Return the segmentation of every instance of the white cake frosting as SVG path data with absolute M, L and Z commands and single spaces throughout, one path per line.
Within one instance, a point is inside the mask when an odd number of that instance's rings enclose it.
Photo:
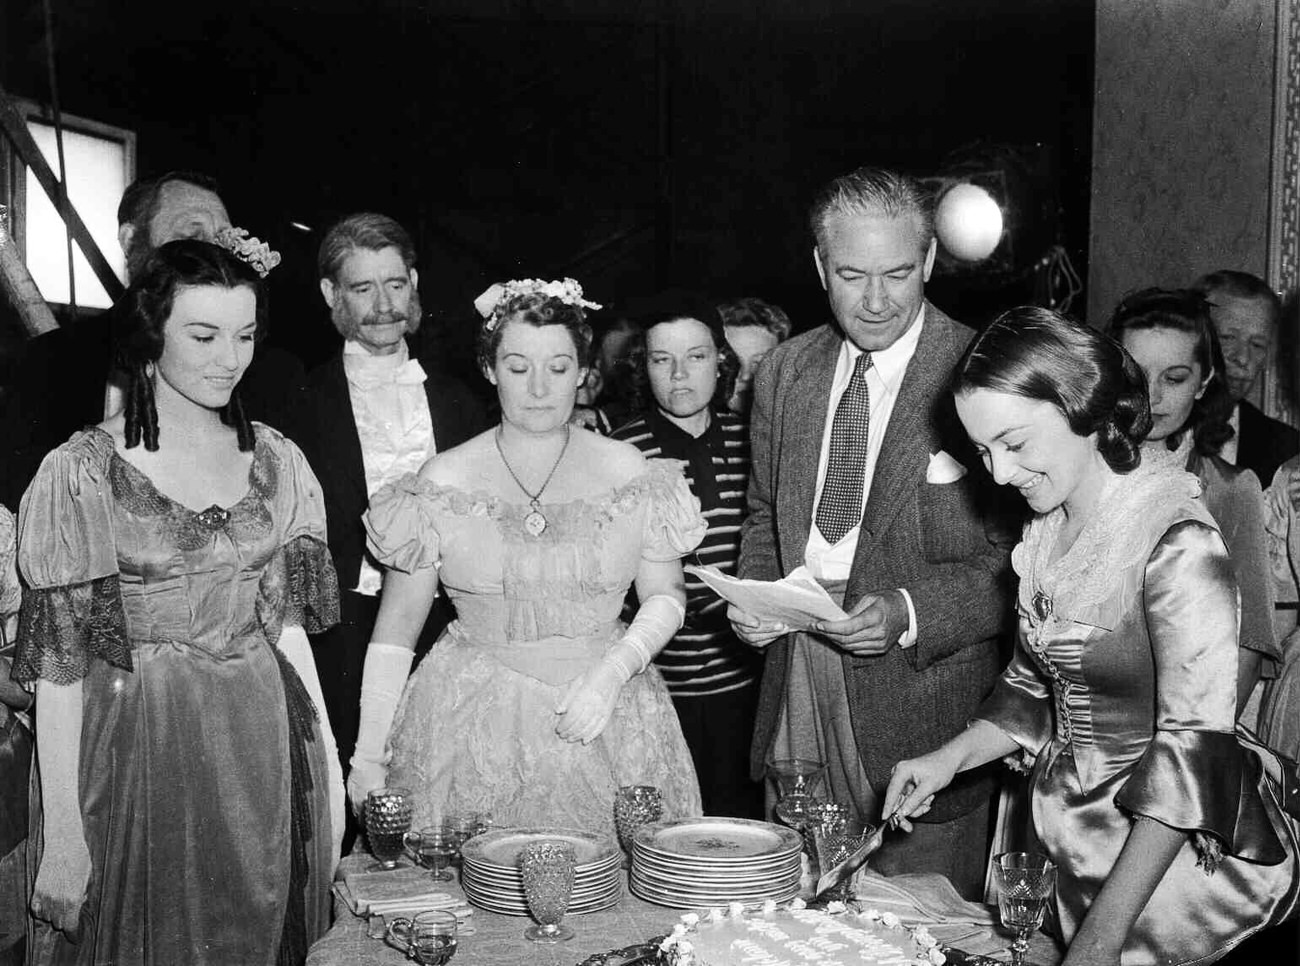
M 925 927 L 905 928 L 896 915 L 869 909 L 858 914 L 847 910 L 842 903 L 830 903 L 825 911 L 808 909 L 797 899 L 788 908 L 779 910 L 767 903 L 760 912 L 748 912 L 736 902 L 726 910 L 715 908 L 704 914 L 686 913 L 661 945 L 662 960 L 668 966 L 865 966 L 943 966 L 945 957 L 937 942 Z

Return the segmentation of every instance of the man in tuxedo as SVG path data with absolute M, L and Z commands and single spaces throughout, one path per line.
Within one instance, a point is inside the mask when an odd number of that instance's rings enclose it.
M 1009 572 L 1010 530 L 987 502 L 992 483 L 979 468 L 956 417 L 946 382 L 974 333 L 950 319 L 923 298 L 936 253 L 931 201 L 916 181 L 887 171 L 862 167 L 824 187 L 811 208 L 815 263 L 835 320 L 775 348 L 760 367 L 754 383 L 751 434 L 753 465 L 739 567 L 740 577 L 774 581 L 804 566 L 840 602 L 849 618 L 819 622 L 803 634 L 732 608 L 728 613 L 739 637 L 767 651 L 751 763 L 757 778 L 774 759 L 798 757 L 821 759 L 827 766 L 825 791 L 866 821 L 879 821 L 880 800 L 897 761 L 932 749 L 962 729 L 1000 672 L 999 641 L 1012 615 Z M 885 873 L 932 871 L 947 875 L 966 898 L 982 894 L 993 776 L 982 771 L 960 776 L 908 835 L 888 834 L 872 866 Z
M 344 345 L 331 359 L 308 375 L 286 431 L 302 449 L 321 484 L 327 513 L 328 541 L 341 588 L 341 623 L 312 640 L 325 702 L 345 768 L 352 755 L 356 739 L 363 663 L 377 613 L 382 580 L 379 568 L 367 554 L 362 521 L 370 496 L 384 484 L 416 471 L 436 452 L 451 448 L 487 427 L 480 401 L 460 381 L 440 371 L 433 360 L 411 358 L 407 338 L 418 330 L 421 318 L 415 250 L 409 234 L 394 220 L 381 214 L 361 213 L 341 219 L 323 237 L 318 258 L 320 289 Z M 432 612 L 417 650 L 423 653 L 451 616 L 444 602 Z
M 1300 453 L 1300 433 L 1290 426 L 1267 416 L 1247 399 L 1256 389 L 1278 329 L 1282 313 L 1281 301 L 1264 280 L 1244 271 L 1220 270 L 1201 277 L 1193 286 L 1210 304 L 1212 321 L 1219 335 L 1226 367 L 1225 378 L 1230 393 L 1236 404 L 1230 420 L 1235 433 L 1219 453 L 1227 461 L 1254 471 L 1262 486 L 1269 487 L 1280 464 Z

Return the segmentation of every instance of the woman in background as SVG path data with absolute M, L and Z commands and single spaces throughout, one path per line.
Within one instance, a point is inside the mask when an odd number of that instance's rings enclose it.
M 1260 484 L 1252 471 L 1235 467 L 1219 457 L 1219 449 L 1233 434 L 1228 422 L 1233 404 L 1225 383 L 1223 357 L 1206 301 L 1198 292 L 1150 288 L 1124 297 L 1112 316 L 1108 332 L 1123 345 L 1145 374 L 1153 425 L 1141 447 L 1144 464 L 1166 464 L 1195 474 L 1203 484 L 1205 502 L 1227 545 L 1241 599 L 1237 684 L 1237 709 L 1240 716 L 1261 677 L 1273 678 L 1282 655 L 1274 633 L 1274 590 L 1265 535 L 1265 506 Z M 1255 726 L 1254 706 L 1246 723 Z
M 1054 904 L 1067 951 L 1063 966 L 1208 962 L 1221 956 L 1244 938 L 1295 913 L 1297 824 L 1281 808 L 1276 784 L 1261 773 L 1277 759 L 1247 752 L 1236 737 L 1237 600 L 1232 567 L 1218 529 L 1199 498 L 1200 482 L 1178 466 L 1142 465 L 1140 444 L 1151 425 L 1145 383 L 1136 364 L 1116 341 L 1042 308 L 1021 308 L 1004 314 L 973 342 L 953 378 L 958 415 L 997 483 L 1017 487 L 1034 513 L 1013 556 L 1018 585 L 1019 642 L 1011 663 L 967 729 L 931 754 L 898 763 L 885 796 L 884 813 L 915 816 L 957 773 L 1014 753 L 1032 761 L 1031 796 L 1034 830 L 1058 870 Z
M 701 813 L 695 772 L 667 691 L 651 660 L 682 625 L 684 597 L 680 559 L 698 545 L 706 528 L 679 468 L 649 464 L 634 447 L 568 425 L 577 388 L 585 373 L 591 340 L 579 284 L 522 280 L 495 287 L 480 300 L 479 362 L 501 401 L 500 425 L 432 458 L 420 471 L 376 492 L 366 519 L 372 553 L 387 568 L 380 611 L 365 662 L 359 734 L 347 786 L 355 809 L 361 806 L 368 790 L 390 782 L 413 790 L 414 825 L 430 824 L 453 812 L 490 811 L 499 824 L 569 826 L 613 835 L 613 802 L 619 785 L 650 784 L 661 789 L 665 819 Z M 407 681 L 415 639 L 441 582 L 456 607 L 457 617 Z M 626 627 L 618 616 L 631 584 L 641 604 Z
M 726 408 L 738 365 L 723 333 L 719 313 L 710 302 L 689 293 L 667 293 L 638 316 L 644 334 L 629 358 L 640 415 L 613 435 L 634 445 L 648 458 L 680 462 L 709 527 L 691 561 L 735 575 L 750 466 L 747 426 Z M 726 617 L 726 605 L 697 576 L 686 574 L 686 623 L 654 660 L 665 679 L 694 760 L 706 815 L 763 818 L 763 787 L 749 775 L 749 754 L 755 719 L 761 656 L 736 638 Z
M 206 242 L 186 240 L 160 246 L 116 309 L 116 342 L 129 387 L 125 412 L 73 437 L 47 457 L 21 502 L 18 561 L 26 582 L 14 677 L 35 686 L 42 820 L 33 824 L 30 868 L 35 871 L 29 964 L 297 964 L 328 926 L 329 891 L 341 830 L 342 784 L 304 628 L 321 629 L 337 619 L 337 585 L 325 540 L 325 519 L 319 486 L 297 447 L 272 429 L 245 420 L 235 391 L 265 324 L 264 292 L 257 271 L 229 251 Z

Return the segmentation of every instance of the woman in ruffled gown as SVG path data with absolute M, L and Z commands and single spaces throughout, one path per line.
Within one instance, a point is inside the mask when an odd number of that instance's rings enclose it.
M 997 686 L 966 730 L 936 751 L 898 765 L 886 794 L 885 811 L 914 816 L 957 772 L 1015 753 L 1030 762 L 1034 831 L 1058 869 L 1055 908 L 1069 966 L 1088 963 L 1171 964 L 1213 961 L 1251 934 L 1295 913 L 1297 823 L 1281 809 L 1276 758 L 1262 748 L 1241 744 L 1236 734 L 1237 599 L 1232 567 L 1219 531 L 1199 497 L 1200 481 L 1178 466 L 1140 466 L 1139 444 L 1151 424 L 1144 381 L 1135 363 L 1115 341 L 1041 308 L 1007 312 L 973 343 L 956 374 L 958 414 L 996 481 L 1017 487 L 1035 512 L 1012 559 L 1019 578 L 1019 647 Z
M 234 392 L 265 318 L 262 284 L 252 268 L 222 248 L 195 240 L 162 245 L 119 305 L 117 342 L 131 382 L 126 412 L 75 436 L 49 455 L 21 501 L 18 563 L 26 580 L 14 677 L 36 684 L 39 781 L 32 784 L 43 805 L 30 837 L 34 886 L 27 962 L 38 964 L 294 964 L 328 925 L 329 885 L 336 862 L 342 803 L 342 784 L 305 633 L 337 620 L 337 587 L 326 543 L 320 488 L 297 447 L 273 430 L 245 420 Z
M 370 789 L 388 783 L 412 789 L 416 826 L 458 811 L 490 811 L 498 824 L 564 826 L 612 834 L 614 793 L 619 785 L 648 784 L 661 788 L 666 819 L 700 814 L 700 798 L 694 769 L 664 683 L 650 661 L 682 624 L 684 593 L 680 559 L 701 541 L 706 525 L 678 467 L 648 463 L 635 448 L 568 425 L 576 389 L 585 371 L 591 336 L 578 283 L 525 281 L 491 289 L 479 338 L 479 363 L 498 391 L 502 414 L 500 425 L 433 459 L 420 471 L 375 494 L 366 521 L 371 550 L 387 568 L 381 606 L 363 676 L 360 731 L 347 785 L 355 809 Z M 455 603 L 457 617 L 409 679 L 411 649 L 440 582 Z M 630 626 L 618 620 L 625 593 L 634 583 L 640 605 Z

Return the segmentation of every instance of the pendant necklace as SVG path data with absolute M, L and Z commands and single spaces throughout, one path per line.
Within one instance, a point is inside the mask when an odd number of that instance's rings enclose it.
M 524 517 L 523 524 L 526 531 L 535 538 L 540 536 L 547 528 L 548 522 L 540 507 L 540 498 L 553 477 L 561 462 L 569 444 L 570 430 L 566 424 L 564 443 L 549 473 L 535 494 L 527 489 L 510 465 L 501 445 L 501 429 L 499 425 L 494 435 L 494 442 L 505 467 L 514 481 L 529 499 L 530 512 Z

